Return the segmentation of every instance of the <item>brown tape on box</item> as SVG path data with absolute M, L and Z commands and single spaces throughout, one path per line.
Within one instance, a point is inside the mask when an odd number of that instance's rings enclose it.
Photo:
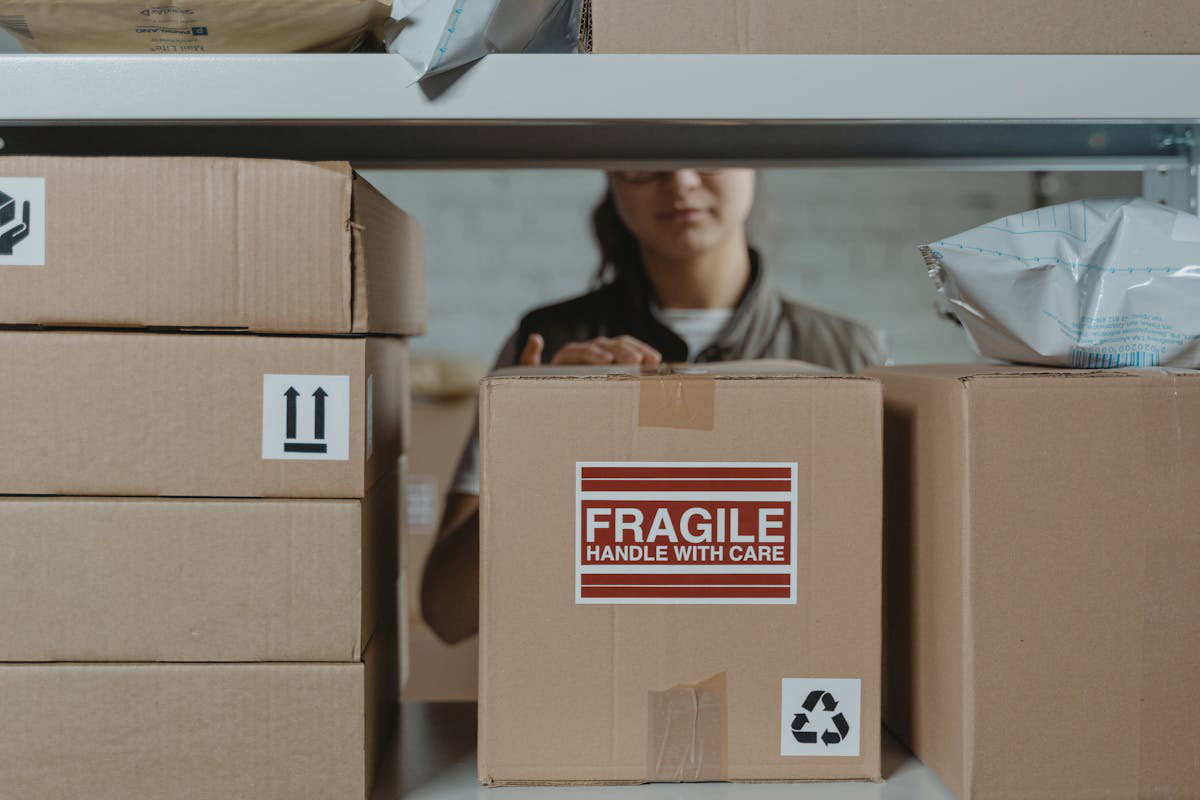
M 648 691 L 647 716 L 647 782 L 688 782 L 725 780 L 727 773 L 727 744 L 726 677 L 723 671 L 697 684 L 682 684 L 663 691 Z
M 639 380 L 638 426 L 712 431 L 714 425 L 715 379 L 712 375 L 671 373 L 642 376 Z

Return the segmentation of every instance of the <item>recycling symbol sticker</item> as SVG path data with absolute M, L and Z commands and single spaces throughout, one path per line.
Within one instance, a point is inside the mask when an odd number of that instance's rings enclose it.
M 782 705 L 781 756 L 856 756 L 860 755 L 861 681 L 857 679 L 805 679 L 787 678 L 783 680 Z
M 811 691 L 803 704 L 804 712 L 796 713 L 793 719 L 791 729 L 796 741 L 805 744 L 815 744 L 819 739 L 826 747 L 839 743 L 848 735 L 850 727 L 843 713 L 839 711 L 836 699 L 828 692 L 819 689 Z M 831 726 L 826 728 L 818 737 L 817 731 L 810 726 L 810 715 L 816 712 L 819 703 L 822 711 L 826 715 L 833 714 L 829 719 Z

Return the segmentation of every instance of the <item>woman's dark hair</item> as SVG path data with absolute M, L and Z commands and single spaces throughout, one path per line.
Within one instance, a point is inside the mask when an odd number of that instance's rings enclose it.
M 640 269 L 641 257 L 638 241 L 619 215 L 612 192 L 610 188 L 592 212 L 592 221 L 593 233 L 600 251 L 600 263 L 592 281 L 597 286 L 613 282 L 627 276 L 631 270 Z

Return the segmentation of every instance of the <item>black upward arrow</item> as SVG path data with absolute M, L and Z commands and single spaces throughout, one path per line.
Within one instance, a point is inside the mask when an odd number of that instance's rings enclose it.
M 290 387 L 285 393 L 287 400 L 286 423 L 286 439 L 295 439 L 297 426 L 297 400 L 299 393 L 294 387 Z
M 314 438 L 320 440 L 325 438 L 325 398 L 329 395 L 320 387 L 314 392 L 315 404 Z

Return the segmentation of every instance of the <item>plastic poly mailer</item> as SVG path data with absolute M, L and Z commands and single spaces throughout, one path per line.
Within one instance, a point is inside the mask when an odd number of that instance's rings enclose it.
M 1088 368 L 1151 366 L 1200 368 L 1200 218 L 1139 199 L 1096 199 L 1063 204 L 1005 217 L 922 248 L 929 272 L 980 355 L 1014 362 Z
M 566 53 L 578 50 L 581 6 L 579 0 L 395 0 L 385 36 L 389 52 L 400 55 L 411 65 L 419 79 L 461 66 L 491 53 Z

